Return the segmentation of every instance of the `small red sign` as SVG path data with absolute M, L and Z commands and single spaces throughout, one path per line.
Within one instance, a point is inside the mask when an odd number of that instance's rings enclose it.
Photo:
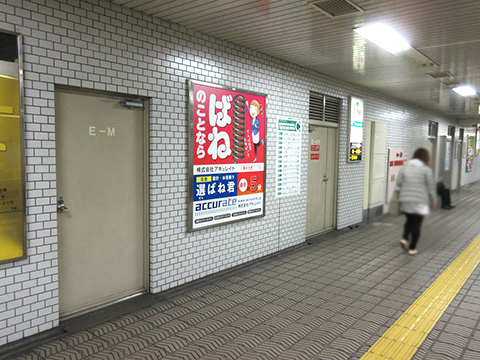
M 319 160 L 319 154 L 311 154 L 311 160 Z
M 320 145 L 311 145 L 311 151 L 320 151 Z
M 390 161 L 390 165 L 391 167 L 396 166 L 403 166 L 403 165 L 405 161 L 403 160 L 398 160 L 396 161 Z

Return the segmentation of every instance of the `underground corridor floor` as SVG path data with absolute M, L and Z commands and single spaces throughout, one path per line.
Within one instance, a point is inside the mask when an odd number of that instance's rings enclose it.
M 480 359 L 480 288 L 478 263 L 480 255 L 480 181 L 452 193 L 452 200 L 457 207 L 452 210 L 436 210 L 424 220 L 417 256 L 409 256 L 400 245 L 404 217 L 384 217 L 378 221 L 345 230 L 331 232 L 283 252 L 160 294 L 143 296 L 124 303 L 64 322 L 58 330 L 0 347 L 0 358 L 12 360 L 91 359 L 203 359 L 207 360 L 242 359 L 329 360 L 366 359 L 433 360 Z

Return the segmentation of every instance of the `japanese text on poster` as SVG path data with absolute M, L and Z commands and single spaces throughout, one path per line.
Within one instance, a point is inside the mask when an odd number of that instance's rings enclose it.
M 277 178 L 276 191 L 277 197 L 299 194 L 300 192 L 300 175 L 301 153 L 301 141 L 302 133 L 301 120 L 292 119 L 278 118 L 277 155 Z
M 264 215 L 265 153 L 265 127 L 266 95 L 242 91 L 189 81 L 190 101 L 189 105 L 191 125 L 190 140 L 193 162 L 190 166 L 191 180 L 190 188 L 192 205 L 189 212 L 189 232 L 226 223 Z

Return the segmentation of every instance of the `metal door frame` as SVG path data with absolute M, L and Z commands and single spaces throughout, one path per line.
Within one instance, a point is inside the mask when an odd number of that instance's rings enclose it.
M 144 266 L 143 275 L 145 292 L 150 293 L 150 215 L 150 165 L 150 145 L 149 128 L 150 101 L 150 97 L 134 96 L 107 91 L 88 89 L 63 85 L 55 85 L 54 91 L 55 93 L 60 90 L 64 90 L 91 95 L 99 94 L 111 96 L 121 102 L 126 99 L 129 100 L 138 99 L 143 101 L 143 155 L 142 163 L 143 167 L 143 194 L 144 198 L 143 205 L 143 239 L 144 249 L 143 256 Z M 121 299 L 110 302 L 73 314 L 62 317 L 61 321 L 100 309 L 138 295 L 134 294 Z M 59 242 L 57 230 L 57 244 Z M 55 134 L 56 136 L 56 127 Z
M 338 123 L 320 123 L 317 121 L 309 121 L 309 126 L 307 143 L 310 144 L 309 137 L 311 127 L 327 129 L 331 128 L 335 128 L 335 137 L 336 145 L 334 151 L 334 161 L 336 162 L 336 166 L 334 166 L 334 177 L 333 175 L 335 193 L 334 194 L 334 202 L 332 211 L 333 213 L 333 224 L 332 228 L 326 229 L 305 238 L 309 239 L 319 235 L 330 231 L 336 228 L 337 224 L 338 198 L 338 185 L 339 161 L 339 157 L 340 129 Z M 308 163 L 309 159 L 307 159 L 307 197 L 308 195 Z M 308 153 L 308 147 L 307 149 L 307 155 Z M 327 137 L 328 139 L 328 132 Z

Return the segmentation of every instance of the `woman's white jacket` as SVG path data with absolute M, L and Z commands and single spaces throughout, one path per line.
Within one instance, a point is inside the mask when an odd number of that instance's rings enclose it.
M 418 159 L 411 159 L 406 162 L 399 171 L 396 182 L 398 187 L 400 187 L 399 201 L 405 203 L 420 204 L 429 206 L 437 203 L 433 174 L 431 168 Z

